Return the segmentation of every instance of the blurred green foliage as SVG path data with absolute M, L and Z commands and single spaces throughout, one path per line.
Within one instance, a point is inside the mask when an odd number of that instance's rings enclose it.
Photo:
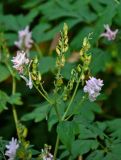
M 67 57 L 68 60 L 73 54 L 76 58 L 76 52 L 78 53 L 81 47 L 84 37 L 93 32 L 91 44 L 92 61 L 90 65 L 91 73 L 94 75 L 101 76 L 104 81 L 104 95 L 99 96 L 99 99 L 104 101 L 99 103 L 93 103 L 85 102 L 83 106 L 79 109 L 72 122 L 69 121 L 60 123 L 57 128 L 57 131 L 63 144 L 60 148 L 61 158 L 71 155 L 70 159 L 75 159 L 79 154 L 84 155 L 84 159 L 89 160 L 121 160 L 121 126 L 120 128 L 121 120 L 121 100 L 120 96 L 121 90 L 121 33 L 120 29 L 121 27 L 121 2 L 114 0 L 54 0 L 25 0 L 0 0 L 0 32 L 3 32 L 8 46 L 12 57 L 17 49 L 13 43 L 18 39 L 18 31 L 24 28 L 28 25 L 30 26 L 33 40 L 38 44 L 40 52 L 39 69 L 43 77 L 44 86 L 51 96 L 51 92 L 53 89 L 53 78 L 55 71 L 55 63 L 56 59 L 55 46 L 56 48 L 58 34 L 65 21 L 69 26 L 69 41 L 70 45 Z M 16 131 L 10 125 L 10 121 L 13 122 L 10 104 L 21 105 L 17 107 L 18 114 L 20 118 L 26 125 L 29 131 L 29 138 L 32 144 L 35 144 L 35 148 L 39 149 L 42 148 L 45 142 L 54 146 L 55 142 L 55 125 L 58 121 L 52 108 L 50 111 L 50 106 L 38 95 L 34 89 L 30 90 L 25 86 L 25 84 L 18 79 L 17 92 L 14 96 L 11 96 L 11 82 L 10 73 L 4 63 L 4 57 L 0 49 L 0 122 L 1 120 L 0 129 L 0 136 L 4 136 L 5 139 L 10 138 Z M 104 31 L 104 24 L 109 24 L 113 30 L 119 29 L 116 39 L 113 41 L 109 41 L 104 38 L 100 38 L 100 34 Z M 62 74 L 65 80 L 64 83 L 66 83 L 70 76 L 70 71 L 78 62 L 78 57 L 76 60 L 72 58 L 73 63 L 67 62 L 62 71 Z M 77 106 L 81 98 L 82 92 L 78 91 L 76 98 L 72 105 L 72 111 L 76 105 Z M 60 113 L 63 113 L 65 106 L 59 98 L 59 107 Z M 31 57 L 37 56 L 37 52 L 34 45 L 30 53 Z M 40 123 L 34 124 L 33 120 Z M 46 119 L 48 119 L 48 124 L 46 124 Z M 1 144 L 2 139 L 0 139 L 0 148 Z M 1 40 L 0 42 L 0 48 L 1 46 Z M 11 133 L 8 136 L 7 133 Z

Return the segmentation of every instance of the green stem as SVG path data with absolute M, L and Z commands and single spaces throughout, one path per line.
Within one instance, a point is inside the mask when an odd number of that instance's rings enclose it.
M 48 102 L 49 103 L 52 105 L 53 105 L 53 103 L 49 98 L 44 95 L 36 85 L 37 84 L 33 83 L 35 88 L 37 89 L 37 90 Z
M 48 94 L 43 87 L 43 86 L 40 82 L 40 86 L 45 95 L 48 96 Z
M 87 97 L 88 96 L 84 96 L 84 98 L 83 96 L 80 102 L 74 111 L 74 113 L 68 116 L 65 120 L 65 121 L 72 117 L 76 112 L 79 106 L 80 108 L 81 106 Z
M 55 111 L 59 121 L 61 121 L 61 117 L 57 107 L 56 102 L 54 105 Z
M 15 124 L 18 137 L 19 140 L 22 140 L 20 138 L 18 126 L 18 119 L 17 112 L 14 105 L 12 105 L 12 110 Z M 12 94 L 15 94 L 16 88 L 16 81 L 14 77 L 13 77 L 12 90 Z
M 76 86 L 73 94 L 69 104 L 62 118 L 62 122 L 64 120 L 68 112 L 73 101 L 75 97 L 77 90 L 78 89 L 81 77 L 81 74 L 80 76 Z
M 11 74 L 12 78 L 12 95 L 14 95 L 16 91 L 16 81 L 14 75 L 14 73 L 10 66 L 6 61 L 5 63 L 8 69 Z M 18 127 L 18 119 L 17 112 L 14 105 L 12 105 L 12 108 L 13 116 L 15 124 L 18 137 L 18 138 L 20 141 L 20 137 Z
M 56 160 L 57 153 L 59 145 L 59 136 L 57 136 L 55 148 L 54 153 L 54 159 L 52 160 Z
M 61 121 L 65 121 L 64 120 L 68 112 L 73 101 L 76 94 L 77 90 L 78 89 L 81 77 L 81 74 L 80 76 L 75 89 L 70 102 L 61 120 Z M 54 160 L 56 160 L 56 157 L 59 145 L 59 136 L 57 136 L 55 149 L 54 154 Z

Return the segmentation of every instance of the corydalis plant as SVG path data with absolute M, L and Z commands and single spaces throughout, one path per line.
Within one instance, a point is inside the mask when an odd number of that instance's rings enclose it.
M 80 51 L 80 60 L 78 65 L 71 70 L 71 75 L 69 80 L 66 85 L 63 81 L 64 81 L 61 70 L 65 66 L 66 60 L 65 55 L 68 49 L 68 28 L 67 24 L 64 24 L 63 30 L 64 31 L 60 32 L 60 36 L 57 47 L 56 48 L 57 55 L 56 64 L 56 72 L 54 84 L 54 92 L 50 94 L 53 96 L 50 96 L 45 90 L 43 86 L 41 74 L 38 69 L 38 59 L 37 57 L 32 60 L 28 60 L 27 56 L 25 59 L 25 54 L 20 56 L 21 58 L 22 56 L 20 65 L 16 65 L 16 59 L 18 60 L 17 56 L 16 58 L 14 57 L 13 63 L 14 63 L 13 67 L 18 71 L 21 77 L 22 78 L 26 81 L 26 85 L 28 85 L 31 89 L 33 85 L 37 90 L 45 99 L 50 105 L 50 111 L 53 107 L 54 108 L 56 116 L 56 123 L 61 124 L 59 123 L 64 122 L 71 119 L 70 118 L 75 114 L 71 108 L 74 101 L 76 97 L 80 84 L 84 88 L 84 92 L 87 92 L 89 95 L 89 100 L 92 101 L 96 100 L 96 98 L 101 90 L 102 85 L 103 85 L 102 81 L 93 77 L 93 78 L 86 82 L 86 85 L 84 86 L 85 83 L 85 79 L 86 79 L 91 75 L 89 67 L 91 60 L 91 55 L 89 52 L 89 50 L 91 46 L 90 44 L 91 34 L 89 34 L 89 36 L 84 38 L 81 50 Z M 58 134 L 57 138 L 53 157 L 51 154 L 48 154 L 49 158 L 52 159 L 56 160 L 59 144 L 60 138 Z M 86 98 L 87 98 L 85 94 L 80 101 L 82 106 Z M 22 64 L 22 68 L 23 66 L 22 75 L 19 71 L 18 66 L 19 68 Z M 63 111 L 60 112 L 60 108 L 62 103 L 64 103 L 64 106 Z M 77 106 L 74 107 L 78 110 Z M 47 112 L 46 116 L 48 114 L 48 110 Z M 42 152 L 42 156 L 44 152 Z M 18 52 L 21 53 L 23 52 Z

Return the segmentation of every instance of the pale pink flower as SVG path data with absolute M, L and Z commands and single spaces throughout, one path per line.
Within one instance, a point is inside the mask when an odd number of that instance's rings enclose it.
M 19 147 L 19 142 L 18 144 L 17 139 L 12 138 L 12 140 L 8 143 L 10 144 L 6 145 L 7 151 L 6 149 L 5 155 L 9 157 L 9 159 L 7 160 L 14 160 L 16 155 L 16 152 Z
M 25 29 L 18 32 L 19 38 L 19 40 L 17 41 L 15 41 L 15 45 L 20 49 L 27 51 L 32 47 L 33 40 L 32 39 L 32 34 L 29 30 L 29 25 L 28 27 L 27 25 Z
M 86 80 L 86 84 L 83 89 L 85 93 L 88 93 L 89 95 L 89 100 L 91 101 L 95 101 L 97 96 L 101 94 L 98 92 L 100 92 L 102 87 L 104 84 L 103 85 L 103 80 L 97 79 L 94 77 L 90 77 L 90 78 L 87 82 Z
M 26 57 L 26 53 L 23 51 L 17 51 L 17 55 L 14 57 L 13 58 L 11 61 L 12 61 L 14 65 L 13 64 L 13 68 L 14 68 L 18 71 L 20 72 L 18 73 L 22 73 L 23 71 L 23 67 L 24 65 L 29 63 L 29 59 Z
M 28 85 L 31 90 L 33 86 L 32 79 L 30 73 L 29 74 L 29 78 L 28 80 L 25 76 L 21 75 L 19 76 L 25 80 L 27 87 Z
M 111 30 L 108 24 L 107 24 L 105 25 L 104 26 L 104 27 L 106 31 L 106 32 L 103 33 L 99 36 L 101 37 L 105 37 L 110 41 L 115 39 L 118 32 L 118 29 L 117 29 L 114 31 Z

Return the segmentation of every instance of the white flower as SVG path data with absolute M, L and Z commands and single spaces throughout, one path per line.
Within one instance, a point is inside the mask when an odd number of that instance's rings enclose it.
M 15 41 L 15 45 L 20 49 L 25 49 L 23 50 L 28 51 L 32 46 L 33 41 L 32 38 L 32 34 L 29 30 L 29 26 L 25 26 L 27 27 L 25 29 L 18 32 L 19 38 L 19 40 L 17 41 Z
M 50 152 L 49 154 L 49 151 L 46 151 L 42 149 L 41 151 L 42 153 L 41 152 L 42 160 L 53 160 L 53 156 Z
M 16 152 L 19 147 L 19 144 L 17 143 L 17 139 L 12 138 L 12 140 L 8 143 L 10 144 L 6 145 L 7 151 L 6 150 L 5 155 L 9 157 L 9 159 L 7 160 L 14 160 L 16 155 Z
M 103 33 L 99 36 L 102 37 L 106 37 L 110 42 L 110 40 L 114 40 L 116 37 L 117 32 L 118 34 L 118 29 L 117 29 L 114 31 L 111 30 L 108 24 L 107 24 L 105 25 L 104 26 L 105 30 L 106 28 L 106 32 Z
M 27 87 L 28 85 L 31 90 L 33 86 L 33 85 L 30 73 L 29 75 L 29 79 L 28 80 L 25 76 L 21 75 L 19 76 L 25 80 Z
M 14 57 L 13 58 L 11 61 L 12 61 L 14 65 L 13 66 L 15 69 L 19 71 L 19 73 L 22 73 L 23 71 L 23 66 L 24 64 L 28 64 L 29 63 L 29 59 L 26 57 L 26 53 L 23 51 L 17 51 L 17 55 Z
M 48 155 L 43 157 L 43 160 L 53 160 L 53 155 L 49 153 Z
M 86 84 L 83 89 L 85 93 L 88 93 L 89 95 L 89 100 L 91 101 L 95 101 L 97 96 L 101 94 L 99 93 L 101 90 L 101 89 L 104 84 L 103 85 L 103 80 L 97 79 L 93 77 L 89 77 L 91 78 L 87 81 L 86 80 Z

